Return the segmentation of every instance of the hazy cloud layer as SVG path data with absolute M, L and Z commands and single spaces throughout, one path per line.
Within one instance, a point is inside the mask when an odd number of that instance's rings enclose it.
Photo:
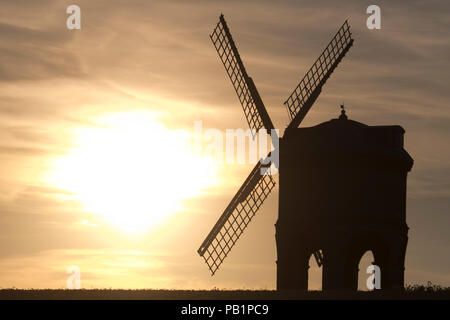
M 449 4 L 445 1 L 381 1 L 382 29 L 374 31 L 366 29 L 366 9 L 370 1 L 349 1 L 338 4 L 334 1 L 167 1 L 121 0 L 77 1 L 82 11 L 82 30 L 67 30 L 65 9 L 72 1 L 49 0 L 31 1 L 0 1 L 0 171 L 0 232 L 2 239 L 0 253 L 0 287 L 64 286 L 66 265 L 72 261 L 75 249 L 79 263 L 86 265 L 85 279 L 94 286 L 131 286 L 208 287 L 275 287 L 275 249 L 273 224 L 276 220 L 277 194 L 273 194 L 217 276 L 211 279 L 195 251 L 247 173 L 247 166 L 224 167 L 230 182 L 215 186 L 200 198 L 187 201 L 185 212 L 178 213 L 158 229 L 138 240 L 130 238 L 92 214 L 84 212 L 67 191 L 48 188 L 41 182 L 41 174 L 48 166 L 49 159 L 66 154 L 73 143 L 73 128 L 99 125 L 94 120 L 106 113 L 136 110 L 147 110 L 156 114 L 167 127 L 191 129 L 195 120 L 203 120 L 205 128 L 246 128 L 246 121 L 224 70 L 208 37 L 223 11 L 249 74 L 253 77 L 276 126 L 283 130 L 288 121 L 283 102 L 320 53 L 341 24 L 348 18 L 355 38 L 354 45 L 327 83 L 320 97 L 302 125 L 313 125 L 337 116 L 340 104 L 344 101 L 350 118 L 372 125 L 398 124 L 406 128 L 405 147 L 416 161 L 408 181 L 408 221 L 410 232 L 406 271 L 406 282 L 437 281 L 444 285 L 450 285 L 450 237 L 447 231 L 450 224 L 450 152 L 448 146 L 450 135 L 450 79 Z M 109 279 L 120 278 L 101 282 L 107 264 L 121 262 L 118 250 L 146 252 L 144 262 L 126 278 L 122 269 L 114 267 Z M 164 270 L 150 266 L 155 261 L 164 261 Z M 143 260 L 125 255 L 130 265 Z M 42 277 L 23 277 L 30 272 L 41 272 Z M 177 224 L 163 232 L 172 219 L 177 219 Z M 165 253 L 163 258 L 152 255 L 153 250 Z

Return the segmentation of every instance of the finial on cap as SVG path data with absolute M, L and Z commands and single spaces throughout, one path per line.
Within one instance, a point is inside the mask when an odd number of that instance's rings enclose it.
M 345 110 L 344 103 L 340 105 L 341 111 L 341 115 L 339 117 L 340 120 L 346 120 L 348 119 L 345 113 Z

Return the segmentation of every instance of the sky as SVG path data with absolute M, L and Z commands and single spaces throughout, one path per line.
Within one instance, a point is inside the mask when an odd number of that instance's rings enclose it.
M 445 1 L 378 1 L 381 11 L 381 30 L 368 30 L 366 9 L 373 1 L 229 1 L 163 1 L 121 0 L 72 1 L 60 0 L 0 1 L 0 7 L 0 260 L 0 288 L 66 288 L 68 266 L 79 266 L 82 288 L 177 288 L 181 289 L 242 288 L 274 289 L 276 285 L 275 223 L 277 218 L 278 190 L 274 190 L 216 275 L 212 277 L 196 250 L 248 174 L 253 165 L 218 163 L 193 151 L 188 143 L 196 121 L 202 121 L 203 128 L 227 129 L 248 128 L 243 112 L 209 37 L 222 12 L 225 16 L 248 73 L 253 78 L 275 126 L 283 131 L 289 120 L 283 103 L 344 21 L 349 20 L 355 43 L 326 84 L 320 96 L 300 126 L 312 126 L 337 117 L 340 104 L 345 102 L 348 118 L 371 125 L 401 125 L 405 130 L 405 148 L 414 159 L 414 166 L 408 176 L 407 219 L 409 230 L 405 277 L 406 284 L 431 282 L 450 287 L 450 147 L 450 89 L 450 29 L 449 4 Z M 68 30 L 66 8 L 73 3 L 81 7 L 81 30 Z M 311 259 L 311 288 L 320 287 L 319 272 Z

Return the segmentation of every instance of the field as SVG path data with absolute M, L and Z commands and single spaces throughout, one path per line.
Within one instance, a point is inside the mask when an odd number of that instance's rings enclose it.
M 23 299 L 38 300 L 50 300 L 54 299 L 73 300 L 183 300 L 295 300 L 316 300 L 331 299 L 335 300 L 346 299 L 355 300 L 364 299 L 411 300 L 422 299 L 429 299 L 450 300 L 450 287 L 443 287 L 429 284 L 426 286 L 418 285 L 406 287 L 403 292 L 385 292 L 381 291 L 375 292 L 324 292 L 320 291 L 296 292 L 279 292 L 272 290 L 150 290 L 152 289 L 138 290 L 102 289 L 89 289 L 73 290 L 61 289 L 57 290 L 49 289 L 31 289 L 27 290 L 17 289 L 0 289 L 0 299 L 5 300 L 19 300 Z

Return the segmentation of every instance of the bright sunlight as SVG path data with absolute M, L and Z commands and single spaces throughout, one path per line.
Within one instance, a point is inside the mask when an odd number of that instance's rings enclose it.
M 56 187 L 73 192 L 86 211 L 102 215 L 107 220 L 130 232 L 143 231 L 155 226 L 171 214 L 182 208 L 182 200 L 200 195 L 203 190 L 213 184 L 215 180 L 214 164 L 212 160 L 194 154 L 191 148 L 191 134 L 187 131 L 167 129 L 164 125 L 156 121 L 154 116 L 148 112 L 125 112 L 112 114 L 96 120 L 96 126 L 77 128 L 74 132 L 74 145 L 65 156 L 55 159 L 46 180 Z

